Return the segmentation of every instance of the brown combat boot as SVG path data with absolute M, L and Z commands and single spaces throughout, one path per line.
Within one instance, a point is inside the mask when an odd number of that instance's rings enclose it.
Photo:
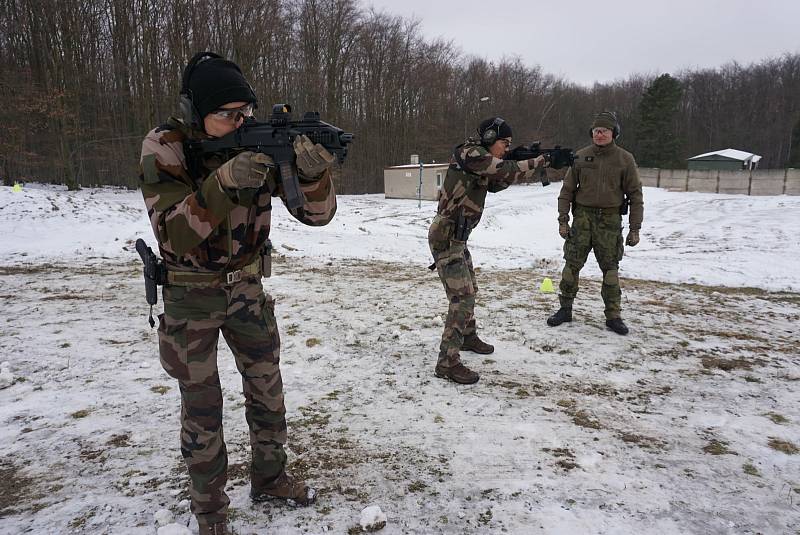
M 224 521 L 219 523 L 211 524 L 199 524 L 198 526 L 199 532 L 198 530 L 199 535 L 233 535 L 233 532 L 229 530 L 228 526 Z
M 471 351 L 480 354 L 490 354 L 494 352 L 494 346 L 481 340 L 476 333 L 464 337 L 464 339 L 460 349 L 462 351 Z
M 261 489 L 256 490 L 251 488 L 250 497 L 254 502 L 261 502 L 273 500 L 285 501 L 290 507 L 305 506 L 314 503 L 317 493 L 315 489 L 306 485 L 304 481 L 299 481 L 284 471 L 273 482 Z
M 460 384 L 475 384 L 479 379 L 479 374 L 469 369 L 460 362 L 450 367 L 444 367 L 437 364 L 435 371 L 435 377 L 447 379 Z

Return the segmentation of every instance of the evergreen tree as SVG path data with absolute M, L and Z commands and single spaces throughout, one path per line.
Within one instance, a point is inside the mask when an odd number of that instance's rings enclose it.
M 677 129 L 675 123 L 683 91 L 679 81 L 668 74 L 663 74 L 654 80 L 645 91 L 638 108 L 639 116 L 637 133 L 638 149 L 636 156 L 637 162 L 644 167 L 675 168 L 684 167 L 684 162 L 680 155 L 681 142 L 676 133 Z
M 792 131 L 791 142 L 789 156 L 786 166 L 788 168 L 800 168 L 800 119 L 798 119 Z

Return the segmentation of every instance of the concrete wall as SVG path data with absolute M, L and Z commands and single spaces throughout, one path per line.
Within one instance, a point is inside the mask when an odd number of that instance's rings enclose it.
M 788 169 L 786 175 L 786 179 L 785 194 L 790 195 L 800 195 L 800 169 Z
M 415 168 L 392 168 L 384 169 L 384 190 L 386 198 L 418 199 L 419 177 L 419 167 Z M 423 169 L 422 186 L 422 193 L 421 198 L 424 200 L 435 200 L 438 198 L 437 173 L 441 175 L 442 183 L 446 174 L 447 166 L 439 167 L 426 167 Z
M 655 168 L 639 168 L 639 175 L 643 186 L 652 187 L 658 187 L 659 169 Z
M 737 171 L 720 171 L 719 176 L 719 186 L 718 193 L 735 194 L 749 195 L 751 171 L 735 170 Z
M 762 170 L 752 177 L 750 192 L 751 195 L 770 195 L 779 194 L 774 192 L 783 193 L 786 174 L 786 170 L 775 169 L 777 170 Z
M 669 190 L 680 191 L 687 191 L 687 170 L 682 170 L 660 169 L 659 174 L 658 183 L 659 187 Z
M 800 169 L 759 169 L 751 171 L 733 170 L 684 170 L 645 168 L 639 168 L 639 173 L 644 186 L 658 187 L 673 191 L 690 191 L 716 193 L 755 195 L 800 195 Z
M 713 193 L 717 191 L 718 170 L 698 169 L 688 170 L 687 177 L 687 191 Z

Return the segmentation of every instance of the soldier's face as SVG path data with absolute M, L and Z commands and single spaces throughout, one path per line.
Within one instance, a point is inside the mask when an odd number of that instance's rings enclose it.
M 212 112 L 204 117 L 204 125 L 206 133 L 215 137 L 222 137 L 232 132 L 241 126 L 244 120 L 245 112 L 249 103 L 245 102 L 233 102 L 221 106 L 218 111 L 233 110 L 242 110 L 242 113 L 228 114 L 220 114 Z M 248 114 L 252 114 L 252 107 L 250 107 Z
M 502 159 L 509 150 L 511 143 L 511 138 L 499 138 L 489 147 L 489 151 L 495 158 Z
M 610 143 L 613 139 L 613 131 L 610 129 L 601 127 L 597 127 L 592 129 L 592 136 L 594 144 L 600 146 L 604 146 Z

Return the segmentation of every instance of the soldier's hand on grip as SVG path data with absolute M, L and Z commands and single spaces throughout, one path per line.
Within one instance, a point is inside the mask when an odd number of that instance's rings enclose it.
M 300 172 L 307 177 L 318 177 L 327 169 L 331 167 L 335 159 L 335 157 L 319 143 L 313 144 L 306 135 L 301 135 L 296 137 L 293 143 L 294 150 L 296 155 L 297 167 Z
M 534 169 L 540 167 L 549 165 L 549 159 L 544 156 L 545 155 L 540 155 L 535 158 L 529 159 L 528 162 L 531 168 Z
M 559 233 L 562 238 L 566 240 L 569 236 L 570 232 L 570 227 L 568 223 L 566 222 L 560 222 L 559 225 Z
M 626 245 L 633 247 L 639 243 L 640 239 L 638 230 L 630 230 L 627 236 L 626 241 Z
M 235 189 L 252 188 L 258 188 L 266 181 L 270 168 L 275 166 L 271 157 L 262 153 L 255 153 L 251 151 L 245 151 L 232 158 L 219 167 L 215 172 L 218 181 L 224 187 Z

